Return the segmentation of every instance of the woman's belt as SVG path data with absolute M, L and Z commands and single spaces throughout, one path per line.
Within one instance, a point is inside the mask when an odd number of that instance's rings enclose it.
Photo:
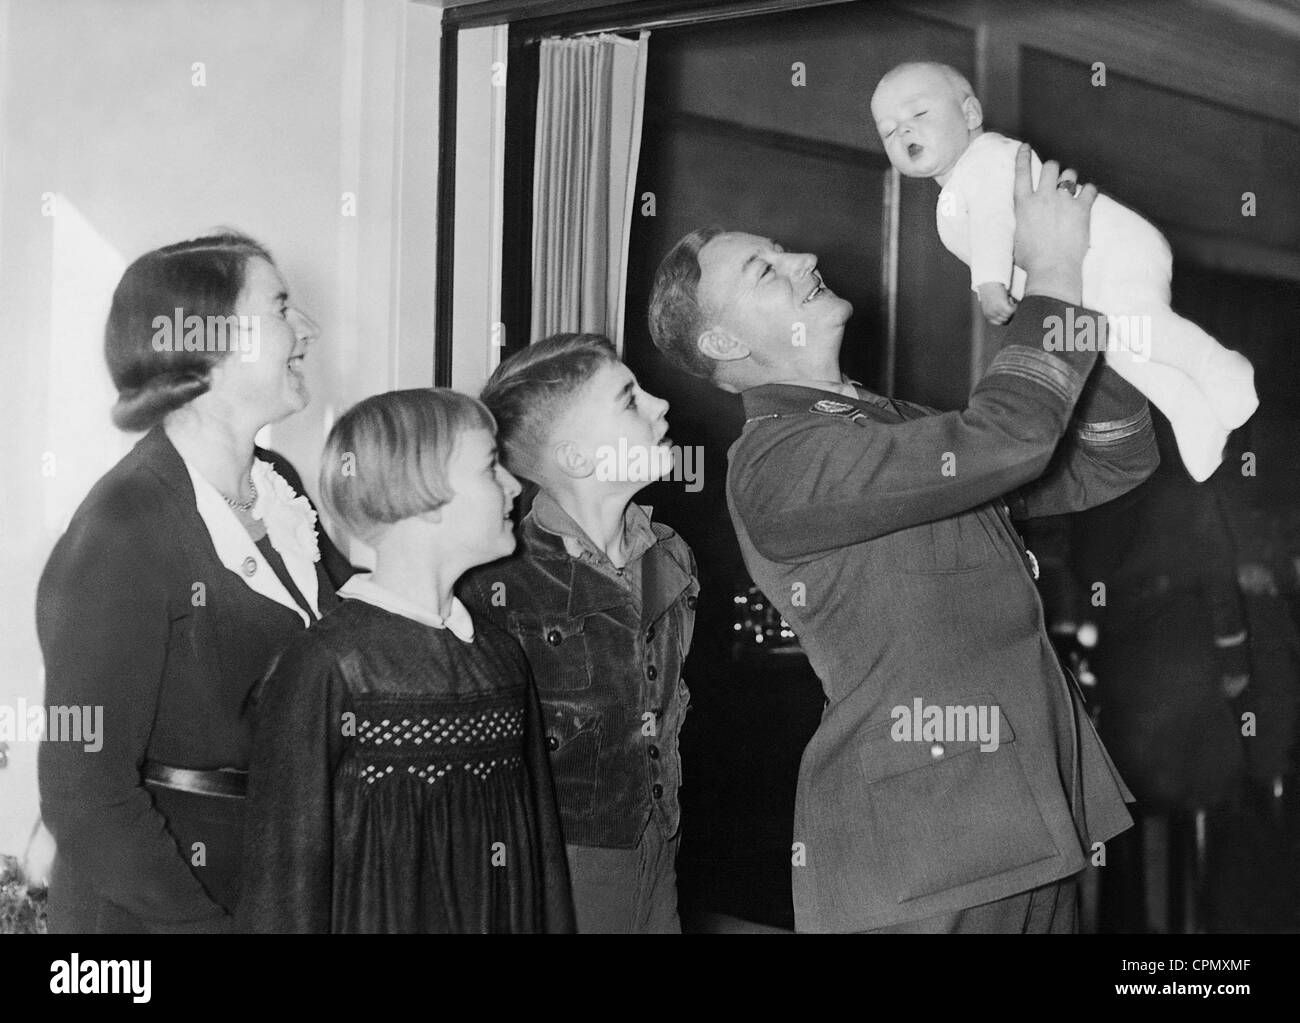
M 167 788 L 190 793 L 231 798 L 243 798 L 247 795 L 248 771 L 229 768 L 214 770 L 195 770 L 172 767 L 153 761 L 145 761 L 142 772 L 144 780 Z

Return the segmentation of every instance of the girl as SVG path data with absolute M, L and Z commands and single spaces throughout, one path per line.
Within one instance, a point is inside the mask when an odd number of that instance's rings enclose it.
M 570 931 L 573 911 L 538 706 L 522 653 L 507 633 L 485 620 L 475 622 L 452 590 L 465 570 L 512 553 L 515 543 L 509 514 L 520 484 L 498 463 L 492 417 L 477 400 L 445 389 L 394 391 L 364 400 L 339 420 L 326 443 L 321 478 L 322 502 L 335 521 L 376 550 L 375 570 L 340 589 L 343 604 L 288 649 L 263 687 L 250 774 L 247 870 L 239 924 L 253 931 L 396 932 Z

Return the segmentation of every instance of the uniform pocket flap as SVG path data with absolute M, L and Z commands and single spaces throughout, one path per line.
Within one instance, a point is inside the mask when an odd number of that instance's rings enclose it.
M 890 720 L 872 726 L 861 734 L 860 759 L 865 780 L 871 782 L 942 763 L 972 752 L 990 753 L 1015 740 L 1014 731 L 992 694 L 979 694 L 964 704 L 921 705 L 918 719 L 917 703 L 892 708 Z

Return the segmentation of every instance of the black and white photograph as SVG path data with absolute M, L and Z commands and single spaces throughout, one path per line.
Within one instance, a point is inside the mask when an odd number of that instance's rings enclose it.
M 1016 957 L 1032 991 L 1040 966 L 1081 955 L 1081 1007 L 1170 999 L 1248 1011 L 1295 955 L 1300 906 L 1300 0 L 0 0 L 0 335 L 3 339 L 0 557 L 0 933 L 21 936 L 21 993 L 52 1003 L 184 1006 L 233 946 L 171 935 L 260 935 L 252 959 L 302 955 L 299 935 L 684 934 L 984 935 L 978 942 L 871 940 L 876 967 L 899 979 Z M 354 939 L 310 946 L 321 967 L 418 965 L 429 952 Z M 1071 947 L 996 943 L 1000 934 L 1080 935 Z M 807 954 L 782 942 L 749 969 Z

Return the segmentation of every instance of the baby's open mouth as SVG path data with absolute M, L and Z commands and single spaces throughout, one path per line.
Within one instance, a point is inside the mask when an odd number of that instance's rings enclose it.
M 914 159 L 922 152 L 923 148 L 920 144 L 914 142 L 907 145 L 907 152 L 910 158 Z

